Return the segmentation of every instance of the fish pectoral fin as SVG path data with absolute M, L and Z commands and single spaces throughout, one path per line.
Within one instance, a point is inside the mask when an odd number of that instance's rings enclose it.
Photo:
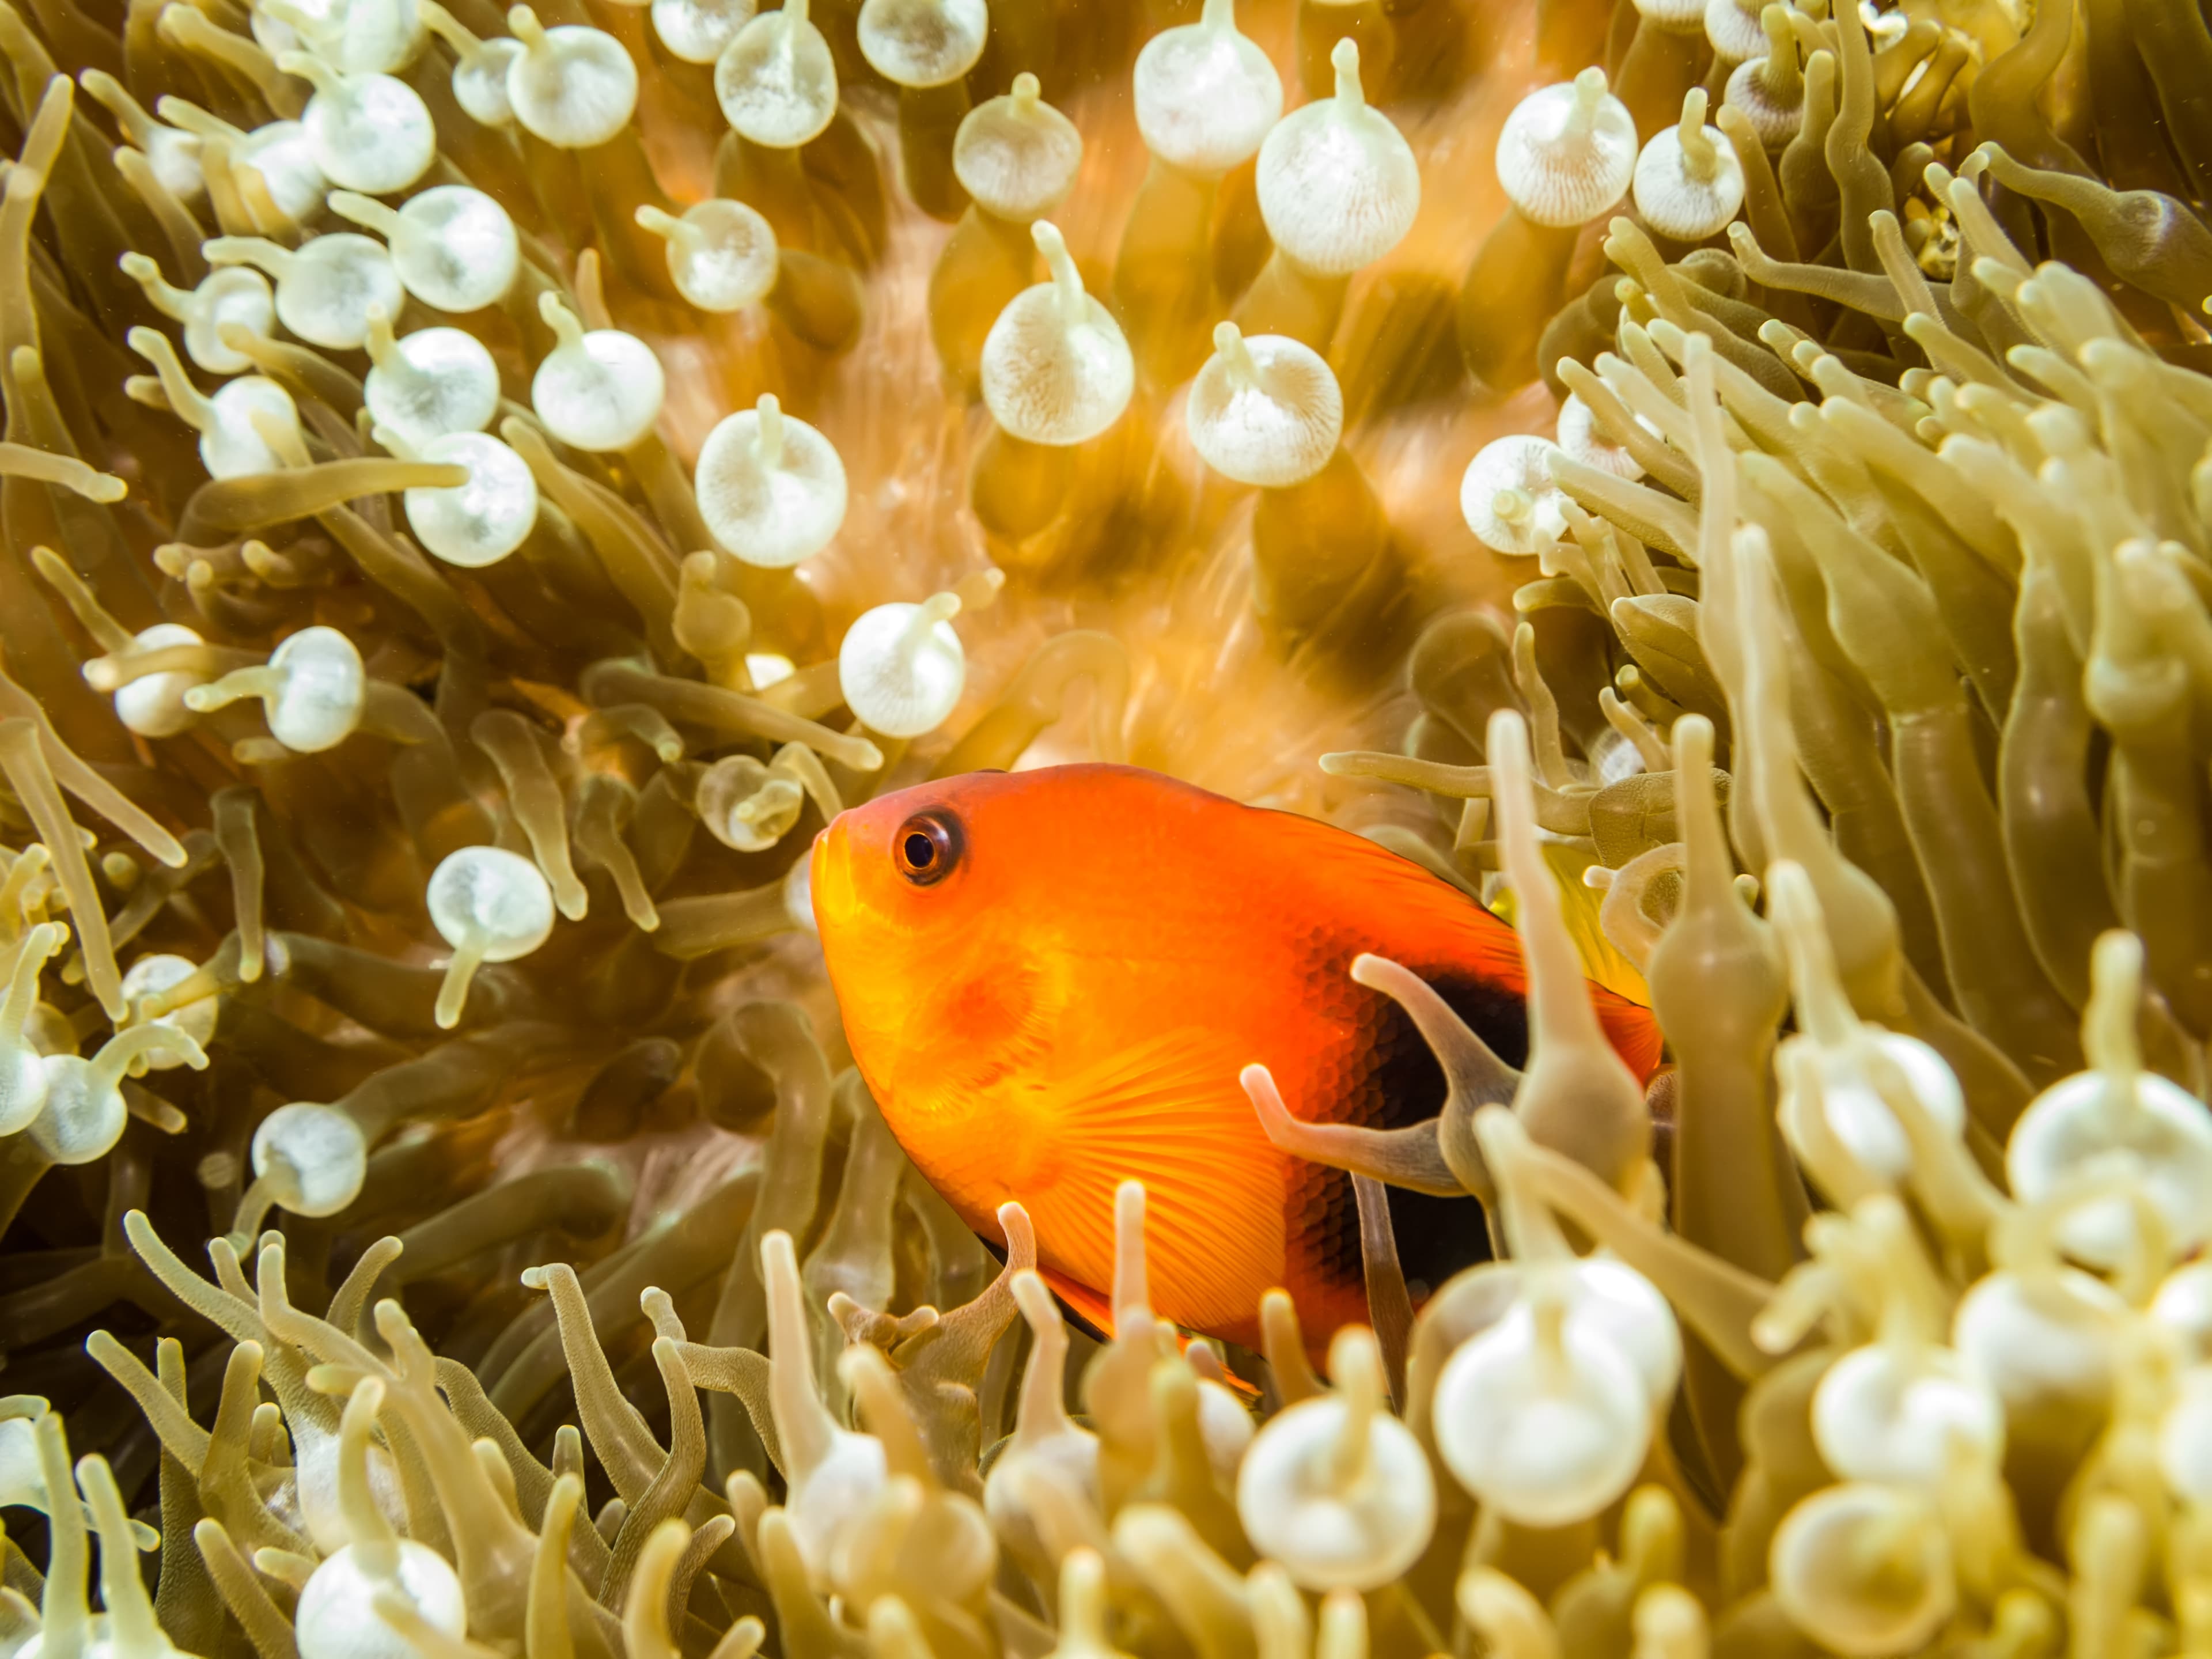
M 1289 1161 L 1269 1143 L 1237 1079 L 1243 1060 L 1216 1032 L 1186 1030 L 1149 1039 L 1075 1074 L 1051 1080 L 1037 1104 L 1054 1142 L 1048 1179 L 1033 1206 L 1044 1252 L 1085 1282 L 1111 1283 L 1115 1191 L 1122 1180 L 1138 1179 L 1147 1190 L 1146 1245 L 1155 1312 L 1178 1325 L 1212 1330 L 1252 1320 L 1260 1296 L 1285 1276 Z M 1110 1309 L 1100 1327 L 1111 1329 Z
M 1080 1283 L 1055 1269 L 1039 1267 L 1038 1273 L 1085 1333 L 1103 1342 L 1112 1340 L 1115 1326 L 1109 1296 Z

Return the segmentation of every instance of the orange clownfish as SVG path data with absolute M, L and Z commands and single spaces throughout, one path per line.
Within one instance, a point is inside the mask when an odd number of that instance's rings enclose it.
M 1294 1117 L 1391 1129 L 1436 1115 L 1446 1095 L 1443 1071 L 1399 1005 L 1348 976 L 1360 953 L 1386 956 L 1425 978 L 1509 1065 L 1526 1058 L 1525 973 L 1510 926 L 1418 866 L 1365 839 L 1306 817 L 1249 806 L 1139 768 L 1092 764 L 959 776 L 894 793 L 841 814 L 814 845 L 811 873 L 814 914 L 851 1050 L 891 1130 L 916 1165 L 978 1233 L 995 1241 L 997 1206 L 1018 1200 L 1033 1219 L 1043 1276 L 1080 1316 L 1109 1332 L 1115 1188 L 1127 1177 L 1143 1182 L 1154 1311 L 1181 1327 L 1256 1346 L 1259 1298 L 1277 1285 L 1294 1297 L 1310 1338 L 1367 1316 L 1355 1199 L 1348 1176 L 1276 1149 L 1238 1079 L 1248 1063 L 1268 1066 Z M 1484 1254 L 1476 1204 L 1392 1192 L 1394 1218 L 1407 1274 L 1431 1281 Z M 1590 990 L 1610 1040 L 1639 1078 L 1656 1066 L 1662 1039 L 1649 1012 L 1595 984 Z

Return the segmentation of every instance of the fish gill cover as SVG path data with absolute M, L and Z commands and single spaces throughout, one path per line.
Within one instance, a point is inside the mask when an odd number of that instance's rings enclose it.
M 0 6 L 0 1654 L 9 1659 L 1040 1659 L 1797 1656 L 2134 1659 L 2212 1651 L 2212 38 L 2197 0 L 26 0 Z M 847 1057 L 813 940 L 806 848 L 839 810 L 933 775 L 1116 759 L 1353 828 L 1516 917 L 1530 963 L 1529 1052 L 1516 1072 L 1403 967 L 1368 957 L 1352 971 L 1406 1008 L 1451 1089 L 1437 1118 L 1391 1134 L 1293 1115 L 1257 1053 L 1243 1082 L 1271 1139 L 1356 1175 L 1370 1322 L 1310 1343 L 1286 1297 L 1261 1301 L 1258 1352 L 1182 1339 L 1153 1316 L 1141 1188 L 1112 1194 L 1108 1342 L 1067 1327 L 1020 1208 L 1000 1212 L 1000 1264 L 911 1169 Z M 1388 1187 L 1478 1195 L 1498 1260 L 1411 1295 L 1382 1197 Z M 1650 1000 L 1673 1061 L 1647 1094 L 1601 1040 L 1583 975 Z

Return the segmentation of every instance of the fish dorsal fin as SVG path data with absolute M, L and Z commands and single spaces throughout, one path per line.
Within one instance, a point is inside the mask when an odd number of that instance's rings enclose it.
M 1231 1038 L 1201 1026 L 1158 1034 L 1073 1073 L 1039 1080 L 1029 1108 L 1051 1126 L 1050 1154 L 1033 1169 L 1024 1195 L 1037 1226 L 1041 1252 L 1058 1277 L 1090 1290 L 1106 1316 L 1073 1296 L 1066 1297 L 1085 1318 L 1110 1332 L 1112 1320 L 1102 1287 L 1112 1282 L 1115 1188 L 1126 1178 L 1143 1182 L 1147 1194 L 1146 1239 L 1156 1313 L 1176 1324 L 1212 1330 L 1250 1322 L 1261 1293 L 1284 1279 L 1286 1161 L 1268 1142 L 1237 1079 L 1247 1057 L 1235 1053 Z
M 1379 933 L 1433 936 L 1466 965 L 1509 989 L 1525 989 L 1526 974 L 1517 937 L 1510 925 L 1465 891 L 1381 842 L 1317 818 L 1287 811 L 1267 812 L 1269 838 L 1292 854 L 1290 865 L 1310 886 L 1310 894 L 1285 893 L 1285 901 L 1295 910 L 1315 908 L 1369 923 Z

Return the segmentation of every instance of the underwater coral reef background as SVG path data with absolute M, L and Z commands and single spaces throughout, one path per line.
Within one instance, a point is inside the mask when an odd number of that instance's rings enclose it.
M 1297 1659 L 2151 1656 L 2212 1652 L 2212 32 L 2195 0 L 0 0 L 0 1659 Z M 1516 1068 L 1401 964 L 1359 957 L 1357 994 L 1394 1000 L 1432 1052 L 1438 1116 L 1395 1132 L 1294 1115 L 1259 1054 L 1240 1080 L 1277 1146 L 1353 1175 L 1370 1322 L 1328 1330 L 1270 1291 L 1249 1351 L 1156 1320 L 1141 1184 L 1115 1191 L 1110 1334 L 1070 1326 L 1018 1204 L 993 1256 L 909 1164 L 847 1054 L 813 930 L 806 848 L 839 811 L 922 779 L 1079 758 L 1125 761 L 1360 831 L 1516 922 L 1529 967 L 1528 1053 Z M 1409 1285 L 1388 1189 L 1480 1198 L 1492 1261 Z M 1607 1046 L 1584 975 L 1653 1007 L 1671 1062 L 1648 1091 Z

